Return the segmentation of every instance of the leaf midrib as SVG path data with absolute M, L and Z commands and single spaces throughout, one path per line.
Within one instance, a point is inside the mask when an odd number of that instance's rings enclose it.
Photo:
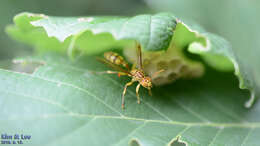
M 76 118 L 81 117 L 86 117 L 98 119 L 114 119 L 125 120 L 136 121 L 140 121 L 148 123 L 159 123 L 164 124 L 177 125 L 193 127 L 199 126 L 202 127 L 206 127 L 223 128 L 248 128 L 252 129 L 252 130 L 256 128 L 260 128 L 260 123 L 255 122 L 245 123 L 217 123 L 213 122 L 211 123 L 191 122 L 170 121 L 154 120 L 149 120 L 141 118 L 136 118 L 124 116 L 125 117 L 117 116 L 97 115 L 84 114 L 72 112 L 71 113 L 53 114 L 45 114 L 37 116 L 31 116 L 21 117 L 17 116 L 16 118 L 8 119 L 4 119 L 0 120 L 0 121 L 4 121 L 9 120 L 7 121 L 16 120 L 30 120 L 39 119 L 54 118 L 63 116 L 76 117 Z

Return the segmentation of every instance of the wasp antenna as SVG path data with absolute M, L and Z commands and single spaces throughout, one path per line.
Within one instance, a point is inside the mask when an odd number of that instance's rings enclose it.
M 136 42 L 137 50 L 138 64 L 139 69 L 143 69 L 142 59 L 142 55 L 141 46 L 138 42 Z
M 158 71 L 153 74 L 151 78 L 152 78 L 152 79 L 156 77 L 161 73 L 165 71 L 166 70 L 162 69 Z

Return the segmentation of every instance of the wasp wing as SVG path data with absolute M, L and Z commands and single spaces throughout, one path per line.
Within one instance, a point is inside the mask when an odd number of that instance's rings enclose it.
M 141 45 L 136 42 L 137 50 L 138 64 L 138 68 L 142 70 L 143 70 L 143 66 L 142 57 Z
M 101 62 L 108 65 L 109 66 L 114 69 L 118 71 L 124 72 L 125 73 L 130 74 L 130 72 L 124 69 L 119 66 L 112 63 L 103 58 L 97 57 L 96 59 Z

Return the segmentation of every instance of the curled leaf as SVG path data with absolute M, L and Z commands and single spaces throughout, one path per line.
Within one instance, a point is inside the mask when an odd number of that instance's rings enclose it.
M 235 70 L 235 74 L 239 80 L 241 89 L 249 89 L 251 93 L 251 97 L 246 106 L 250 107 L 254 101 L 256 92 L 256 88 L 253 79 L 248 75 L 248 71 L 235 55 L 229 43 L 224 39 L 219 36 L 209 33 L 204 30 L 198 25 L 194 23 L 186 23 L 178 19 L 173 15 L 169 13 L 161 13 L 153 15 L 139 15 L 131 17 L 56 17 L 30 13 L 20 13 L 14 19 L 15 25 L 11 25 L 7 27 L 7 33 L 13 38 L 36 47 L 38 51 L 54 51 L 67 53 L 72 59 L 77 52 L 88 54 L 93 54 L 101 52 L 112 47 L 121 48 L 129 47 L 135 41 L 139 41 L 144 51 L 158 51 L 167 50 L 172 43 L 176 49 L 182 50 L 187 49 L 189 53 L 197 54 L 209 65 L 214 68 L 221 71 L 230 71 Z M 196 67 L 199 76 L 203 69 L 200 67 Z M 194 65 L 187 65 L 190 70 L 191 69 Z

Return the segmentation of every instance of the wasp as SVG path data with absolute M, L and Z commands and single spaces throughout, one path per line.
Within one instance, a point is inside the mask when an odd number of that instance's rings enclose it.
M 118 76 L 128 76 L 132 78 L 133 79 L 129 82 L 125 84 L 122 96 L 122 101 L 121 106 L 123 110 L 125 107 L 125 96 L 127 89 L 127 87 L 131 86 L 134 82 L 138 82 L 138 84 L 136 87 L 136 91 L 137 103 L 140 104 L 140 99 L 139 92 L 140 86 L 142 86 L 147 89 L 148 89 L 150 96 L 152 96 L 151 87 L 152 89 L 152 78 L 154 78 L 160 73 L 164 71 L 163 69 L 158 71 L 154 73 L 151 77 L 146 75 L 143 70 L 143 67 L 141 47 L 139 43 L 138 45 L 136 42 L 137 53 L 138 59 L 137 64 L 137 68 L 135 63 L 134 63 L 130 69 L 128 64 L 123 57 L 118 54 L 114 52 L 108 52 L 104 53 L 104 58 L 96 58 L 100 61 L 108 65 L 118 71 L 113 71 L 109 70 L 104 72 L 99 72 L 101 73 L 114 74 L 118 74 Z

